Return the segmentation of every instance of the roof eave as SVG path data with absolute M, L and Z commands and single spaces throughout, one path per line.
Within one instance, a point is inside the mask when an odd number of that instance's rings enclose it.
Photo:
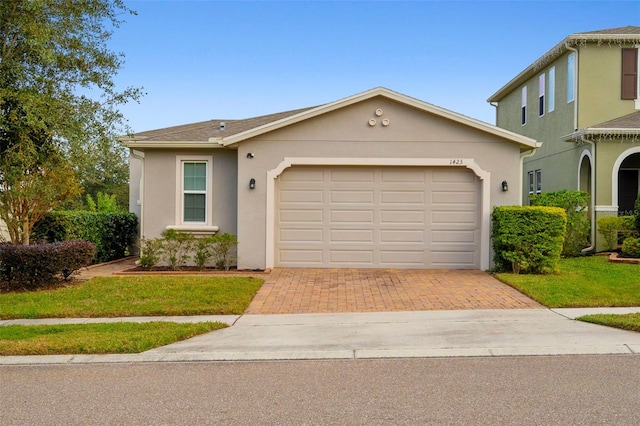
M 636 43 L 640 42 L 640 34 L 572 34 L 562 40 L 535 61 L 486 100 L 489 102 L 499 102 L 504 96 L 512 91 L 534 75 L 542 68 L 550 63 L 568 50 L 568 46 L 572 45 L 583 44 L 589 42 L 594 42 L 598 43 L 615 41 L 619 43 Z
M 205 148 L 209 149 L 224 148 L 218 141 L 168 141 L 144 140 L 128 139 L 130 140 L 119 139 L 126 147 L 133 148 L 170 148 L 168 149 L 177 148 Z
M 520 144 L 523 150 L 541 147 L 541 143 L 535 140 L 472 118 L 444 109 L 420 100 L 398 93 L 382 87 L 378 87 L 352 96 L 305 111 L 301 113 L 236 134 L 223 138 L 221 142 L 223 146 L 229 146 L 274 130 L 302 121 L 381 95 L 396 101 L 477 129 Z
M 582 130 L 581 130 L 562 137 L 561 140 L 568 142 L 574 142 L 583 138 L 587 138 L 593 136 L 620 137 L 640 135 L 640 129 L 636 128 L 587 128 Z

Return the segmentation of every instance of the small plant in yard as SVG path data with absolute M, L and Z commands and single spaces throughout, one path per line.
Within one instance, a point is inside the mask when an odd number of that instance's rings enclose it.
M 633 258 L 640 258 L 640 238 L 636 237 L 630 237 L 625 239 L 622 245 L 622 249 L 621 251 L 623 256 Z
M 208 262 L 213 258 L 216 241 L 215 237 L 205 237 L 201 238 L 197 238 L 194 240 L 193 249 L 194 252 L 193 256 L 193 260 L 195 264 L 199 270 L 204 270 Z
M 236 258 L 236 250 L 238 242 L 237 236 L 227 233 L 219 234 L 213 237 L 215 242 L 213 250 L 214 261 L 218 269 L 223 269 L 227 272 Z
M 189 254 L 193 240 L 193 236 L 187 233 L 181 232 L 174 229 L 167 229 L 161 233 L 164 240 L 163 249 L 163 258 L 172 270 L 178 270 L 185 266 L 186 262 L 192 258 Z
M 634 209 L 635 207 L 634 215 L 635 223 L 635 227 L 637 232 L 640 233 L 640 192 L 639 192 L 635 202 Z
M 597 219 L 598 228 L 598 232 L 604 237 L 607 250 L 613 250 L 617 248 L 619 235 L 625 238 L 636 234 L 634 220 L 633 216 L 608 216 Z
M 145 239 L 144 236 L 141 240 L 141 248 L 140 252 L 139 265 L 145 268 L 150 268 L 156 266 L 160 261 L 162 257 L 163 253 L 163 248 L 164 244 L 162 239 L 158 238 L 150 239 Z

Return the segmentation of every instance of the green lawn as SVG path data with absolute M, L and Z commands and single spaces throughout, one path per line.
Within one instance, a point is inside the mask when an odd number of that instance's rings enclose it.
M 62 325 L 41 325 L 31 326 L 13 325 L 0 327 L 0 356 L 19 355 L 89 354 L 124 353 L 138 353 L 211 331 L 226 327 L 226 325 L 218 322 L 208 322 L 188 324 L 184 324 L 165 322 L 151 322 L 147 323 L 110 323 Z
M 613 307 L 640 306 L 640 264 L 625 264 L 608 262 L 606 257 L 600 256 L 590 256 L 577 258 L 561 259 L 558 273 L 546 275 L 517 275 L 510 273 L 500 273 L 494 275 L 500 280 L 508 284 L 544 305 L 551 308 L 576 307 Z
M 163 316 L 231 314 L 242 314 L 262 284 L 263 280 L 248 277 L 174 276 L 128 276 L 126 277 L 99 277 L 67 287 L 44 291 L 22 292 L 15 292 L 0 294 L 0 319 L 14 319 L 78 317 Z
M 579 320 L 592 323 L 628 330 L 638 332 L 640 332 L 640 313 L 635 313 L 633 314 L 616 315 L 606 314 L 589 315 L 578 318 Z

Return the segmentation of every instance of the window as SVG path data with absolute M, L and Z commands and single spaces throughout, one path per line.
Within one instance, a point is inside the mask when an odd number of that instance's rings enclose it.
M 545 74 L 541 74 L 538 79 L 538 86 L 539 90 L 538 105 L 539 109 L 538 110 L 538 114 L 540 117 L 544 115 L 545 111 Z
M 549 70 L 548 83 L 548 112 L 554 111 L 555 107 L 555 67 L 551 67 Z
M 526 119 L 527 111 L 526 113 L 527 97 L 527 86 L 524 86 L 521 91 L 521 124 L 524 125 L 526 124 Z
M 535 172 L 531 171 L 529 172 L 528 173 L 528 192 L 530 195 L 534 193 L 534 173 Z
M 177 194 L 176 203 L 176 225 L 195 225 L 199 226 L 210 225 L 211 219 L 211 210 L 209 205 L 211 202 L 211 157 L 205 156 L 178 156 L 176 165 L 177 169 L 177 177 L 180 184 Z
M 632 100 L 638 98 L 638 48 L 622 48 L 622 75 L 621 79 L 622 83 L 621 88 L 621 99 Z
M 575 91 L 575 53 L 573 52 L 568 56 L 567 67 L 567 103 L 574 101 Z
M 536 194 L 540 194 L 541 192 L 541 170 L 536 170 L 535 172 Z

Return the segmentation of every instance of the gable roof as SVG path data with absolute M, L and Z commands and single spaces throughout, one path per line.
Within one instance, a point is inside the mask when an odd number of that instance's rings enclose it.
M 542 144 L 532 139 L 509 131 L 479 120 L 474 119 L 390 90 L 382 87 L 378 87 L 340 100 L 314 107 L 306 108 L 241 120 L 213 120 L 139 133 L 119 139 L 126 145 L 132 148 L 157 147 L 180 147 L 184 148 L 205 147 L 224 147 L 233 146 L 245 140 L 354 104 L 379 96 L 387 98 L 409 106 L 519 144 L 522 151 L 538 147 Z M 225 130 L 220 130 L 220 122 L 225 122 Z
M 627 26 L 573 34 L 568 36 L 557 44 L 525 69 L 495 93 L 488 98 L 487 102 L 498 102 L 505 96 L 517 88 L 525 81 L 529 79 L 542 69 L 567 51 L 568 51 L 570 46 L 583 45 L 587 43 L 608 44 L 633 44 L 640 43 L 640 27 L 636 26 Z
M 640 111 L 637 111 L 630 114 L 598 124 L 592 127 L 580 130 L 562 138 L 562 140 L 571 142 L 579 140 L 585 137 L 596 136 L 611 138 L 629 137 L 636 138 L 640 135 Z

